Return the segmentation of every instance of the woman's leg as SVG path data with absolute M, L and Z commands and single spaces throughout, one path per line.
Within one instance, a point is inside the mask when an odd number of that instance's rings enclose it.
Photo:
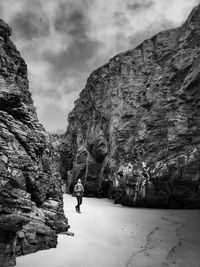
M 80 196 L 80 204 L 79 205 L 83 204 L 82 203 L 82 196 Z
M 80 206 L 82 202 L 82 197 L 80 196 L 78 196 L 78 212 L 80 212 Z
M 79 212 L 80 207 L 79 206 L 79 196 L 76 196 L 77 201 L 77 205 L 75 207 L 77 212 L 78 210 Z

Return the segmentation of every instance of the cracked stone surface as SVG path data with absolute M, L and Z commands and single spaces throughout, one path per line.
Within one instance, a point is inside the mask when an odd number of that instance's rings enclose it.
M 108 63 L 94 71 L 88 78 L 87 83 L 68 118 L 69 123 L 67 132 L 61 145 L 62 173 L 64 180 L 72 176 L 71 185 L 80 177 L 84 182 L 86 189 L 86 195 L 101 195 L 103 190 L 109 195 L 109 187 L 114 187 L 114 197 L 117 203 L 132 206 L 137 206 L 175 208 L 200 208 L 200 138 L 199 134 L 200 128 L 199 118 L 200 114 L 200 40 L 200 6 L 197 6 L 191 13 L 187 20 L 181 27 L 161 32 L 141 44 L 134 49 L 117 55 L 111 59 Z M 130 175 L 121 177 L 117 170 L 129 163 L 133 164 L 133 170 Z
M 23 59 L 10 39 L 11 30 L 6 23 L 0 20 L 0 267 L 15 266 L 15 255 L 22 255 L 53 247 L 57 245 L 57 232 L 68 230 L 68 223 L 63 212 L 63 206 L 61 186 L 61 178 L 52 160 L 54 152 L 49 135 L 45 131 L 42 125 L 39 123 L 28 87 L 27 71 L 27 67 Z

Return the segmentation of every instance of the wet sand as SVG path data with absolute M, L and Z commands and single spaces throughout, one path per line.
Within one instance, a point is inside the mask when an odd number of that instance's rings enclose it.
M 200 210 L 172 210 L 146 209 L 130 208 L 119 205 L 114 205 L 112 201 L 107 199 L 100 199 L 84 198 L 81 215 L 75 212 L 76 199 L 66 194 L 64 196 L 65 209 L 65 213 L 69 220 L 71 227 L 70 231 L 75 233 L 74 237 L 63 235 L 59 235 L 57 248 L 43 251 L 17 258 L 17 267 L 172 267 L 176 266 L 181 267 L 200 267 Z

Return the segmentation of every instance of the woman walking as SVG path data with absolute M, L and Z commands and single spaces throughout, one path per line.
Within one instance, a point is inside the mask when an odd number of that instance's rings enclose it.
M 82 199 L 84 191 L 84 188 L 82 184 L 80 179 L 78 179 L 77 183 L 74 188 L 74 195 L 76 196 L 77 200 L 77 205 L 75 207 L 77 212 L 80 213 L 81 213 L 80 208 L 81 203 L 82 205 Z

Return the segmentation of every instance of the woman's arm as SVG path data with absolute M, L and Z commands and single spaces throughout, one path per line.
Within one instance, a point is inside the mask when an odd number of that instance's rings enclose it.
M 74 187 L 74 192 L 77 192 L 78 191 L 77 186 L 76 184 Z
M 84 192 L 84 188 L 82 184 L 81 187 L 81 191 Z

